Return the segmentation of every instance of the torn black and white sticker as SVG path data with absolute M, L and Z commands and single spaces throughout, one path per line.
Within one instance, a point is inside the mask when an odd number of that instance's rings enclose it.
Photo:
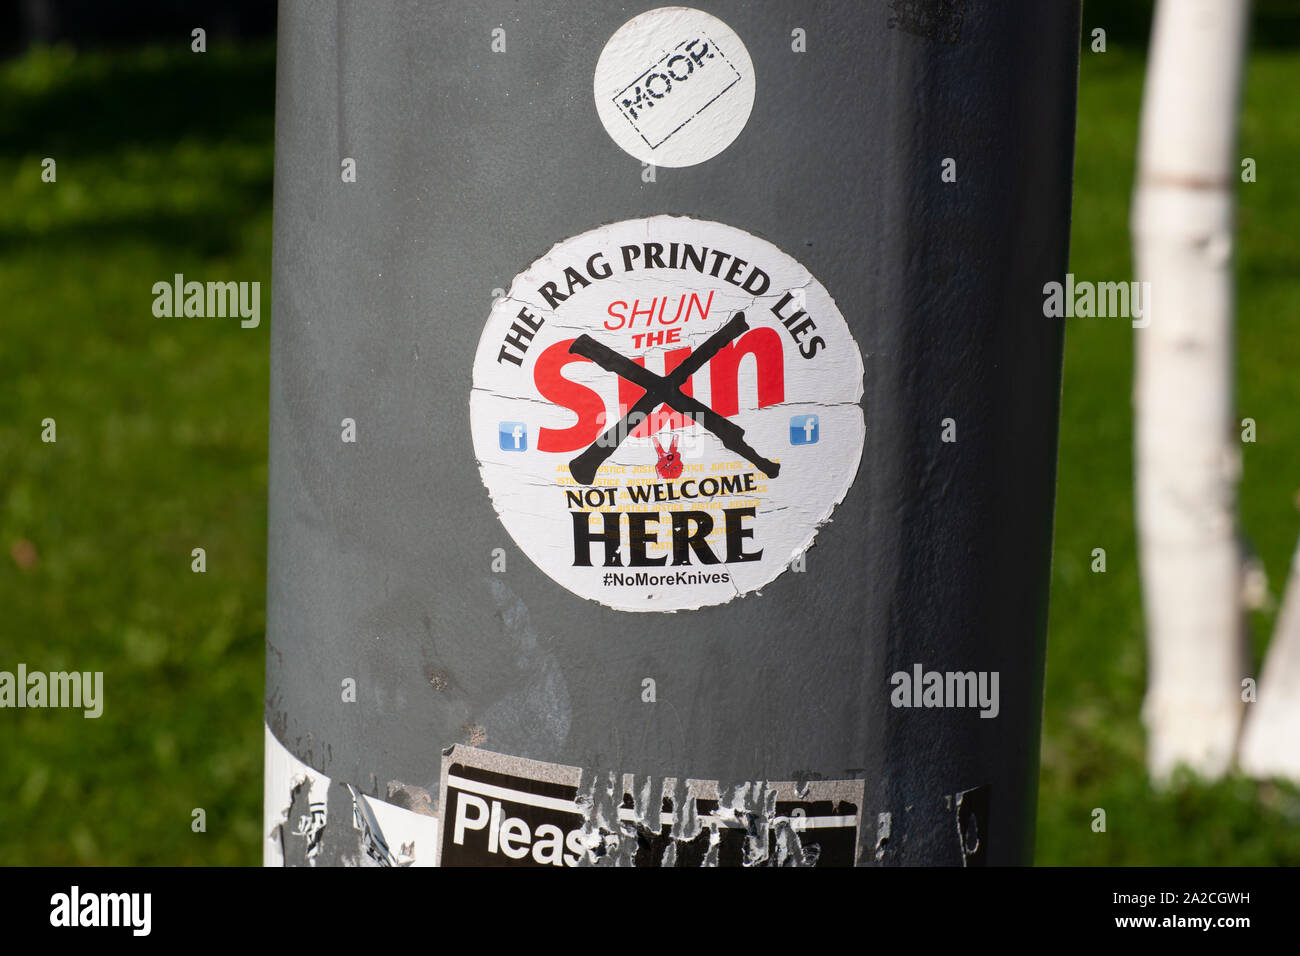
M 365 794 L 353 785 L 336 781 L 298 759 L 275 737 L 269 727 L 265 727 L 264 820 L 263 865 L 268 866 L 314 866 L 332 864 L 388 867 L 433 866 L 436 858 L 438 821 L 431 806 L 421 807 L 422 813 Z
M 443 866 L 804 866 L 853 866 L 858 861 L 863 781 L 778 782 L 759 780 L 723 786 L 716 781 L 670 778 L 639 778 L 631 774 L 605 773 L 511 757 L 457 744 L 444 756 L 441 800 L 443 831 L 439 862 Z

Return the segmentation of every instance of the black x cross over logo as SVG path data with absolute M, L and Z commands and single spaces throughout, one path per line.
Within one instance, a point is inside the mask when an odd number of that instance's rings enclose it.
M 713 433 L 731 451 L 746 458 L 769 478 L 776 478 L 780 465 L 762 457 L 746 442 L 744 429 L 680 390 L 686 381 L 729 343 L 749 328 L 742 311 L 737 313 L 667 376 L 656 375 L 584 334 L 578 337 L 569 348 L 570 353 L 586 358 L 644 389 L 645 393 L 621 420 L 570 462 L 570 474 L 582 485 L 593 485 L 598 470 L 633 428 L 632 422 L 640 423 L 662 403 L 695 421 Z

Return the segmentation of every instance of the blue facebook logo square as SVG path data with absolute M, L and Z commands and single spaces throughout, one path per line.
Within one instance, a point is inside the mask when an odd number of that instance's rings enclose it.
M 501 422 L 499 426 L 499 442 L 501 450 L 522 452 L 527 450 L 527 426 L 520 422 Z
M 819 439 L 819 427 L 818 416 L 814 415 L 793 416 L 790 420 L 790 445 L 801 445 L 817 443 Z

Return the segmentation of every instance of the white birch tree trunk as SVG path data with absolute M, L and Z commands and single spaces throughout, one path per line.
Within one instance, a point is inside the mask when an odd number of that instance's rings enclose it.
M 1247 24 L 1248 0 L 1160 0 L 1155 16 L 1143 103 L 1137 182 L 1132 222 L 1137 277 L 1149 285 L 1149 325 L 1136 330 L 1136 454 L 1138 528 L 1148 647 L 1148 687 L 1142 715 L 1148 731 L 1147 769 L 1157 781 L 1165 780 L 1177 764 L 1185 763 L 1204 776 L 1217 777 L 1231 766 L 1242 715 L 1241 680 L 1249 674 L 1241 591 L 1241 555 L 1236 522 L 1240 445 L 1234 414 L 1233 201 L 1237 166 L 1235 143 Z
M 1257 692 L 1257 701 L 1249 706 L 1240 752 L 1240 765 L 1245 772 L 1257 777 L 1281 776 L 1300 782 L 1300 545 L 1298 543 L 1275 632 L 1270 643 Z

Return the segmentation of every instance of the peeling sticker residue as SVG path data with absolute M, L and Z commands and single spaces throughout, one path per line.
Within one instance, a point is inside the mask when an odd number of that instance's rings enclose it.
M 956 44 L 960 40 L 963 21 L 968 12 L 969 0 L 890 0 L 891 15 L 887 18 L 887 26 L 891 29 L 896 29 L 918 36 L 934 39 L 946 44 Z
M 892 812 L 883 812 L 878 814 L 877 834 L 874 852 L 874 856 L 877 861 L 883 860 L 892 830 Z
M 305 842 L 305 859 L 313 864 L 320 851 L 323 836 L 327 821 L 327 803 L 324 795 L 329 785 L 328 779 L 323 777 L 313 777 L 309 782 L 299 779 L 291 792 L 294 798 L 291 808 L 299 803 L 297 799 L 307 784 L 307 804 L 306 811 L 297 813 L 297 822 L 295 828 L 290 831 L 291 836 L 302 837 Z
M 381 827 L 365 796 L 350 785 L 347 785 L 353 804 L 353 827 L 361 833 L 361 845 L 367 860 L 374 865 L 384 867 L 392 867 L 408 865 L 414 860 L 412 856 L 401 860 L 391 851 L 385 838 Z
M 724 224 L 681 217 L 659 216 L 607 225 L 559 243 L 516 279 L 488 317 L 475 359 L 470 408 L 475 453 L 496 512 L 516 543 L 543 572 L 573 593 L 623 611 L 674 611 L 724 603 L 769 584 L 808 548 L 856 478 L 865 436 L 862 356 L 833 298 L 802 265 L 769 242 Z
M 436 817 L 435 798 L 426 788 L 403 783 L 397 780 L 391 780 L 387 782 L 386 791 L 387 802 L 401 808 L 420 814 Z
M 407 807 L 368 796 L 350 784 L 336 785 L 335 781 L 299 760 L 282 745 L 267 726 L 265 731 L 264 866 L 311 866 L 336 864 L 371 866 L 432 866 L 437 855 L 438 819 L 428 790 L 389 782 L 389 796 L 400 794 L 409 802 Z
M 964 866 L 985 866 L 987 856 L 989 800 L 989 786 L 981 786 L 957 793 L 955 803 L 958 837 Z
M 327 796 L 330 780 L 295 757 L 283 746 L 267 725 L 265 733 L 264 814 L 264 864 L 270 866 L 300 866 L 313 865 L 318 855 L 327 819 Z
M 572 721 L 572 711 L 567 682 L 558 660 L 534 627 L 527 608 L 515 593 L 497 576 L 492 576 L 488 582 L 501 624 L 501 633 L 514 653 L 501 660 L 497 673 L 501 690 L 494 701 L 477 714 L 477 722 L 465 741 L 473 746 L 482 746 L 487 740 L 489 732 L 498 740 L 508 739 L 516 746 L 537 751 L 555 750 L 567 741 Z
M 850 866 L 856 864 L 863 781 L 812 781 L 799 788 L 792 782 L 753 780 L 733 784 L 582 769 L 516 758 L 458 745 L 444 755 L 442 804 L 445 808 L 440 864 L 474 866 Z

